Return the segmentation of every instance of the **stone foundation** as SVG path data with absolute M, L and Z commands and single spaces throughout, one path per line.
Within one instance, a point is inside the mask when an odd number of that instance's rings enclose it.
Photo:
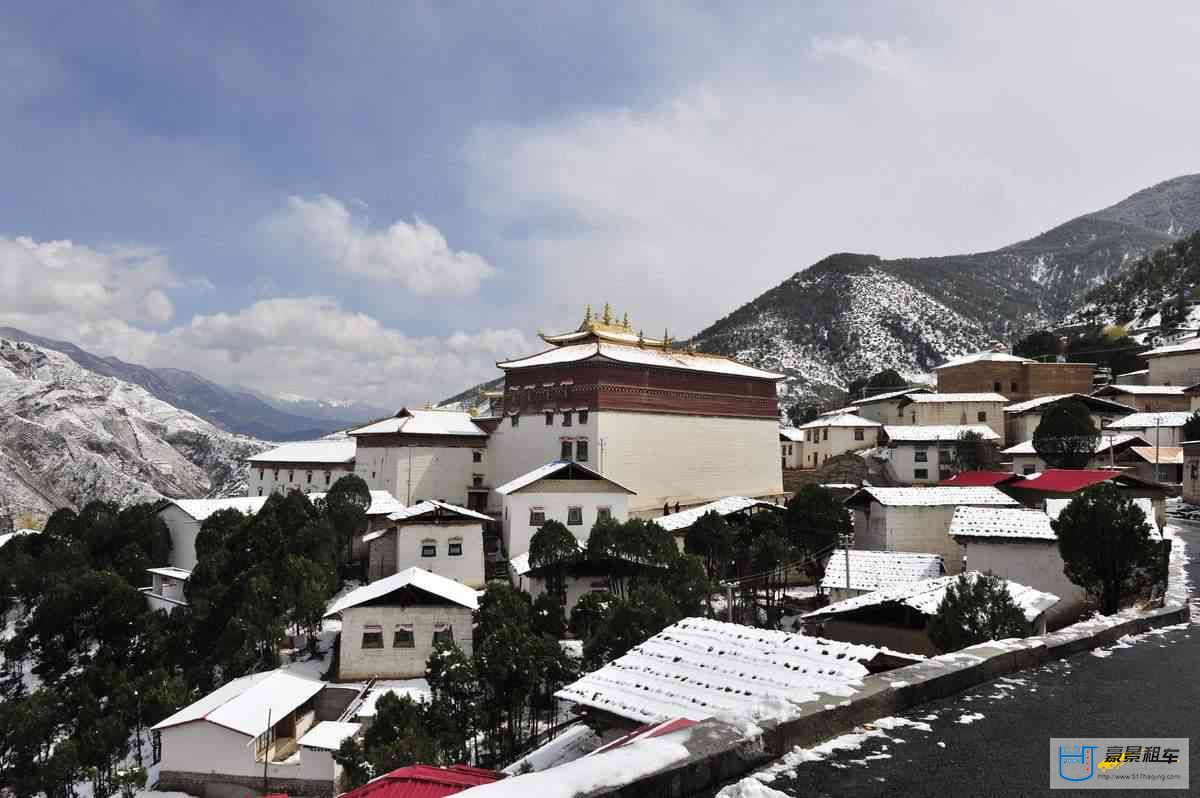
M 264 794 L 264 781 L 261 776 L 253 777 L 225 774 L 172 771 L 161 771 L 155 790 L 160 791 L 178 791 L 202 798 L 231 798 L 245 795 L 247 789 L 258 795 Z M 267 782 L 267 793 L 285 793 L 289 796 L 312 796 L 316 798 L 326 798 L 336 795 L 338 791 L 332 781 L 304 779 L 270 778 Z

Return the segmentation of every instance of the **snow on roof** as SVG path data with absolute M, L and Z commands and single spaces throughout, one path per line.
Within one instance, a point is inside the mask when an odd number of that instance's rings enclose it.
M 676 718 L 700 720 L 717 715 L 763 718 L 777 715 L 788 703 L 817 699 L 818 694 L 849 695 L 869 672 L 865 664 L 885 652 L 881 649 L 770 630 L 759 629 L 702 618 L 687 618 L 661 631 L 621 657 L 558 691 L 555 697 L 646 724 Z
M 326 750 L 336 750 L 346 738 L 354 736 L 361 727 L 361 723 L 330 721 L 320 721 L 298 740 L 298 746 Z
M 934 368 L 936 370 L 980 362 L 1032 363 L 1037 362 L 1027 358 L 1012 355 L 1006 352 L 986 351 L 961 356 L 950 360 Z
M 356 444 L 352 438 L 334 438 L 289 443 L 247 458 L 247 462 L 257 465 L 264 465 L 272 463 L 289 463 L 344 464 L 355 460 Z
M 478 596 L 477 591 L 459 582 L 417 567 L 411 567 L 404 570 L 349 592 L 328 607 L 324 617 L 328 617 L 354 607 L 386 596 L 397 591 L 410 586 L 473 610 L 477 607 Z
M 381 680 L 376 683 L 376 687 L 368 692 L 362 703 L 354 712 L 354 716 L 360 718 L 374 718 L 377 713 L 376 703 L 385 694 L 392 694 L 398 697 L 407 697 L 418 702 L 427 702 L 432 701 L 432 692 L 426 679 L 421 678 L 402 680 Z
M 862 417 L 851 413 L 843 413 L 825 416 L 821 416 L 797 428 L 801 430 L 805 429 L 831 427 L 881 427 L 880 423 Z
M 527 574 L 532 569 L 529 560 L 530 556 L 529 551 L 510 559 L 509 564 L 510 568 L 515 575 L 520 576 Z
M 903 400 L 908 403 L 929 404 L 970 402 L 979 403 L 1007 403 L 1009 399 L 997 393 L 987 392 L 976 392 L 974 393 L 922 393 L 907 395 Z
M 977 470 L 960 472 L 945 480 L 938 483 L 941 487 L 977 487 L 994 486 L 1017 479 L 1017 475 L 1011 472 L 999 471 L 987 471 Z
M 461 436 L 487 437 L 488 433 L 476 425 L 470 413 L 461 410 L 429 409 L 409 410 L 405 407 L 395 416 L 349 431 L 350 436 L 381 434 L 446 435 Z
M 31 534 L 36 534 L 40 532 L 40 530 L 32 529 L 17 529 L 10 533 L 0 534 L 0 547 L 2 547 L 12 539 L 21 536 Z
M 917 386 L 919 387 L 906 388 L 894 391 L 878 394 L 853 401 L 849 404 L 853 406 L 858 406 L 896 399 L 915 393 L 928 393 L 933 392 L 931 388 L 924 386 Z
M 1182 386 L 1122 384 L 1108 384 L 1096 390 L 1093 395 L 1101 395 L 1115 393 L 1125 393 L 1131 395 L 1174 396 L 1183 396 L 1186 388 Z
M 202 521 L 219 511 L 231 509 L 249 515 L 257 513 L 270 497 L 261 496 L 257 497 L 235 497 L 220 499 L 173 499 L 172 504 L 197 521 Z
M 504 774 L 464 765 L 443 766 L 421 765 L 409 765 L 391 771 L 375 778 L 360 787 L 342 794 L 338 798 L 444 798 L 474 788 L 478 789 L 504 778 Z
M 971 432 L 982 436 L 983 440 L 999 440 L 1000 436 L 988 426 L 983 424 L 973 425 L 886 425 L 883 431 L 889 440 L 895 442 L 929 442 L 957 440 L 963 433 Z
M 384 490 L 370 490 L 371 502 L 366 511 L 366 515 L 388 515 L 404 508 L 403 504 L 388 491 Z M 324 500 L 327 496 L 327 492 L 315 492 L 307 494 L 310 501 Z
M 1109 424 L 1108 428 L 1125 429 L 1137 429 L 1148 430 L 1158 426 L 1170 428 L 1182 427 L 1192 416 L 1191 411 L 1170 411 L 1168 412 L 1138 412 L 1113 421 Z
M 189 580 L 192 572 L 184 569 L 170 566 L 158 567 L 145 569 L 148 573 L 155 574 L 164 577 L 185 581 Z
M 688 528 L 701 517 L 709 512 L 715 512 L 722 517 L 754 507 L 763 506 L 778 510 L 783 510 L 780 506 L 765 501 L 739 496 L 727 497 L 676 513 L 655 517 L 650 520 L 667 530 L 672 532 Z
M 803 433 L 796 427 L 781 427 L 779 431 L 782 438 L 795 442 L 802 442 L 804 439 Z
M 1154 357 L 1194 352 L 1200 349 L 1200 338 L 1193 338 L 1182 342 L 1161 346 L 1142 353 L 1140 357 Z
M 924 580 L 877 591 L 830 604 L 818 610 L 805 614 L 804 618 L 823 618 L 855 611 L 868 607 L 890 604 L 901 604 L 909 607 L 924 615 L 931 616 L 936 614 L 947 589 L 959 577 L 946 575 L 938 578 Z M 1059 597 L 1009 580 L 1004 580 L 1015 602 L 1021 609 L 1027 621 L 1031 622 L 1059 601 Z M 980 576 L 979 572 L 966 572 L 967 579 L 972 581 Z
M 1061 400 L 1070 399 L 1080 401 L 1090 406 L 1102 406 L 1109 409 L 1131 413 L 1136 411 L 1136 408 L 1094 396 L 1076 393 L 1043 396 L 1010 405 L 1004 408 L 1004 413 L 1016 415 L 1031 411 Z
M 1182 447 L 1166 446 L 1155 447 L 1151 446 L 1133 446 L 1130 450 L 1140 458 L 1149 463 L 1154 463 L 1176 465 L 1182 465 L 1184 460 Z
M 820 417 L 849 414 L 854 416 L 857 412 L 857 408 L 853 406 L 843 406 L 823 411 L 818 413 L 817 416 Z
M 564 469 L 571 468 L 581 470 L 595 479 L 606 481 L 632 495 L 635 491 L 577 462 L 568 460 L 555 460 L 513 479 L 494 490 L 501 495 L 506 495 L 520 490 L 538 481 L 549 477 Z
M 960 507 L 955 510 L 949 529 L 950 536 L 1030 539 L 1056 541 L 1057 537 L 1050 525 L 1051 518 L 1045 513 L 1037 510 L 981 507 Z
M 872 591 L 944 575 L 942 556 L 933 554 L 851 549 L 847 550 L 835 550 L 826 564 L 821 586 L 826 589 L 838 588 L 865 591 Z M 849 570 L 845 565 L 849 555 Z M 847 585 L 847 573 L 850 579 Z
M 1130 500 L 1142 510 L 1147 522 L 1151 528 L 1152 534 L 1159 534 L 1159 528 L 1157 523 L 1153 500 L 1143 497 Z M 1059 516 L 1072 499 L 1053 499 L 1047 498 L 1045 502 L 1046 514 L 1051 520 L 1057 520 Z
M 1134 433 L 1102 434 L 1093 450 L 1093 454 L 1105 453 L 1111 448 L 1116 448 L 1134 442 L 1143 442 L 1142 437 Z M 1005 449 L 1001 453 L 1011 455 L 1037 455 L 1032 438 Z
M 859 495 L 866 494 L 883 506 L 939 506 L 962 505 L 1013 506 L 1019 503 L 994 487 L 955 487 L 943 486 L 902 488 L 865 486 L 846 500 L 849 502 Z
M 445 512 L 480 521 L 493 521 L 493 517 L 466 508 L 437 500 L 426 500 L 408 507 L 402 507 L 388 515 L 389 520 L 400 521 L 415 518 L 430 513 L 436 513 L 440 510 Z
M 204 720 L 251 737 L 256 737 L 268 729 L 268 713 L 274 722 L 301 706 L 325 687 L 325 683 L 296 676 L 284 670 L 275 670 L 250 675 L 233 680 L 155 725 L 154 729 L 159 730 L 194 721 Z
M 497 363 L 497 367 L 505 370 L 577 362 L 596 357 L 632 364 L 773 380 L 782 379 L 784 375 L 755 368 L 723 356 L 674 350 L 666 351 L 660 349 L 601 342 L 590 342 L 557 347 L 547 351 L 519 359 Z

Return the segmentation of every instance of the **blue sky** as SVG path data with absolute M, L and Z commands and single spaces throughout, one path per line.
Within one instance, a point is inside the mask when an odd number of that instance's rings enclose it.
M 556 4 L 207 4 L 45 2 L 0 9 L 0 321 L 150 365 L 183 365 L 217 380 L 273 391 L 397 404 L 432 399 L 494 374 L 491 362 L 537 348 L 535 331 L 574 325 L 585 303 L 611 302 L 649 330 L 688 334 L 834 250 L 921 256 L 986 249 L 1026 237 L 1160 180 L 1198 170 L 1195 157 L 1200 19 L 1193 3 L 1157 6 L 1153 17 L 1123 4 L 1024 3 L 1000 10 L 966 3 Z

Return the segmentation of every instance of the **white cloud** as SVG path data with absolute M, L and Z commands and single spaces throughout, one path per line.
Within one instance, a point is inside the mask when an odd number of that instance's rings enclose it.
M 857 35 L 814 36 L 810 46 L 810 51 L 816 59 L 823 61 L 841 58 L 878 73 L 907 80 L 917 80 L 919 75 L 914 58 L 914 54 L 904 43 L 878 39 L 867 39 Z
M 260 226 L 260 233 L 267 247 L 281 255 L 383 283 L 399 284 L 417 296 L 440 295 L 465 295 L 477 292 L 482 281 L 494 275 L 496 270 L 476 253 L 452 249 L 438 228 L 417 217 L 413 223 L 397 221 L 382 230 L 372 230 L 365 219 L 354 216 L 345 204 L 335 198 L 322 194 L 311 198 L 290 196 L 285 207 L 264 220 Z

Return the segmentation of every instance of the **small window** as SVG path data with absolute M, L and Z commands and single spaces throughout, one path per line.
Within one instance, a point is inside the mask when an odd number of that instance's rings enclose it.
M 332 474 L 331 471 L 325 471 L 324 476 L 326 486 L 329 486 L 331 482 L 331 478 Z
M 273 476 L 274 480 L 278 481 L 280 472 L 279 469 L 275 469 L 273 473 Z
M 940 449 L 938 453 L 938 462 L 943 465 L 952 463 L 952 451 L 947 449 Z
M 919 480 L 923 480 L 928 479 L 928 469 L 924 468 L 914 469 L 914 479 Z
M 519 414 L 514 414 L 510 416 L 511 427 L 515 427 L 519 426 L 519 422 L 520 418 Z
M 998 393 L 1001 391 L 1001 384 L 998 380 L 993 383 L 993 392 Z
M 582 425 L 587 424 L 589 415 L 589 411 L 585 409 L 578 411 L 578 423 Z
M 923 463 L 928 462 L 928 454 L 926 449 L 923 448 L 919 448 L 914 450 L 914 462 Z
M 377 472 L 373 471 L 371 473 L 371 477 L 373 480 L 376 476 L 376 473 Z
M 415 648 L 415 642 L 413 626 L 410 624 L 401 624 L 396 626 L 393 638 L 393 648 Z
M 437 556 L 437 545 L 435 540 L 427 539 L 422 541 L 421 546 L 421 557 L 426 558 L 432 558 Z
M 433 639 L 434 646 L 439 643 L 454 644 L 454 639 L 452 626 L 448 624 L 436 624 L 434 628 Z
M 568 440 L 561 441 L 560 460 L 570 460 L 572 456 L 572 441 Z
M 827 427 L 823 429 L 823 440 L 828 440 L 829 434 L 829 428 Z
M 553 425 L 553 421 L 554 413 L 551 411 L 545 411 L 544 415 L 545 419 L 545 425 L 549 426 Z
M 1198 479 L 1198 471 L 1200 471 L 1200 465 L 1196 461 L 1192 461 L 1190 465 L 1190 477 L 1193 481 Z
M 1029 475 L 1035 473 L 1037 467 L 1033 465 L 1023 465 L 1022 475 Z
M 1019 392 L 1018 385 L 1017 381 L 1013 381 L 1012 383 L 1011 381 L 1011 392 L 1015 393 Z
M 306 471 L 306 484 L 310 484 L 311 486 L 313 473 L 312 471 L 308 471 L 307 473 Z
M 610 520 L 612 517 L 611 507 L 597 507 L 597 521 L 606 520 Z
M 862 428 L 854 428 L 854 439 L 857 441 L 864 441 L 864 434 L 865 430 Z
M 364 627 L 361 649 L 383 649 L 383 635 L 382 626 L 374 625 Z
M 477 450 L 472 452 L 472 461 L 475 463 L 481 463 L 483 458 L 483 453 Z
M 288 475 L 288 482 L 290 483 L 294 481 L 294 470 L 289 470 Z
M 448 542 L 448 556 L 455 557 L 461 557 L 463 554 L 463 538 L 451 538 Z
M 977 422 L 987 422 L 987 415 L 986 411 L 979 411 L 977 414 Z
M 577 506 L 568 507 L 567 518 L 567 525 L 582 525 L 582 507 Z
M 262 496 L 263 494 L 263 488 L 259 487 L 261 488 L 258 488 L 258 496 Z
M 576 460 L 579 462 L 587 462 L 589 453 L 588 450 L 588 441 L 584 440 L 578 440 L 576 443 Z
M 259 468 L 258 473 L 258 477 L 260 481 L 264 478 L 264 469 Z
M 539 527 L 546 523 L 545 509 L 541 507 L 534 507 L 530 509 L 530 517 L 529 524 L 530 526 Z
M 483 476 L 478 474 L 472 475 L 472 487 L 482 487 L 483 483 Z
M 573 416 L 572 412 L 568 410 L 563 412 L 563 417 L 562 426 L 567 427 L 572 426 L 573 420 Z

